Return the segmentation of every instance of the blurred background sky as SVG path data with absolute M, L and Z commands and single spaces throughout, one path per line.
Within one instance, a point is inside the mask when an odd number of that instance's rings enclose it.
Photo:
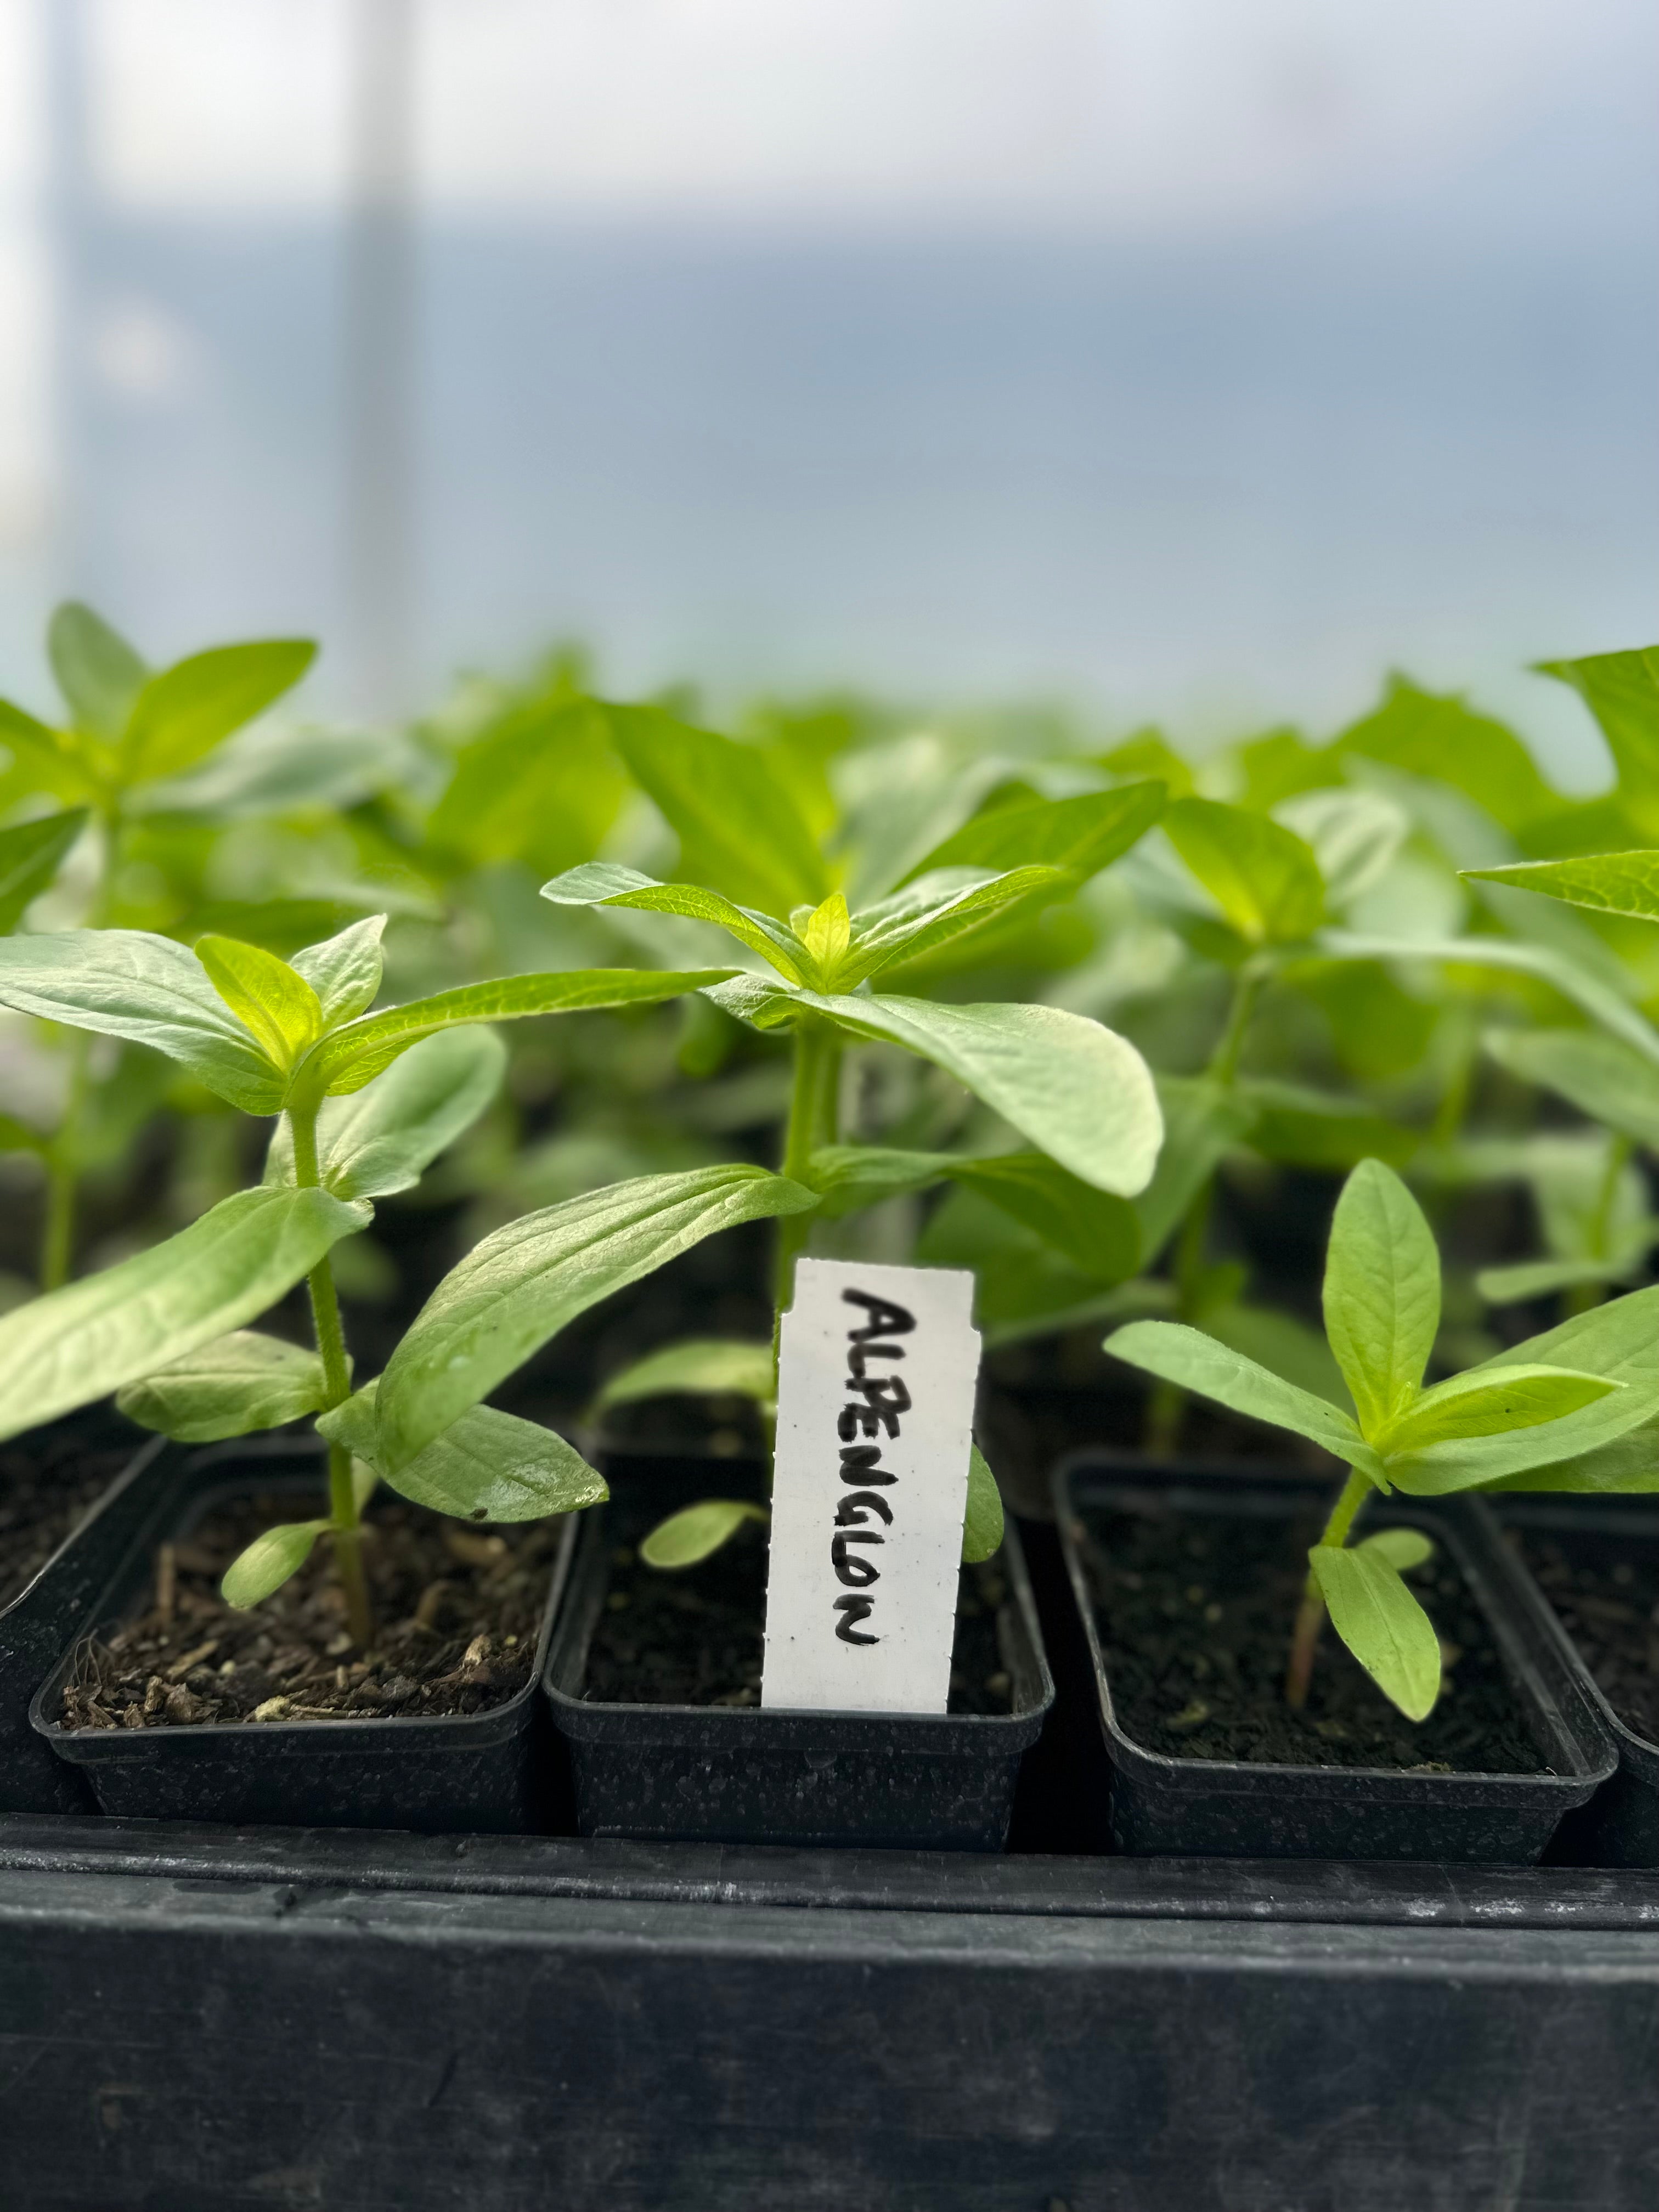
M 1573 784 L 1601 781 L 1601 750 L 1571 699 L 1518 670 L 1526 659 L 1652 641 L 1659 624 L 1659 12 L 1645 0 L 0 0 L 0 688 L 46 703 L 40 628 L 54 598 L 88 596 L 156 658 L 239 633 L 306 629 L 325 641 L 317 703 L 374 713 L 419 701 L 462 664 L 509 662 L 562 635 L 590 639 L 616 691 L 693 674 L 712 689 L 852 682 L 954 699 L 1037 693 L 1077 698 L 1117 726 L 1155 714 L 1187 736 L 1290 716 L 1327 729 L 1362 708 L 1388 665 L 1462 686 L 1514 716 Z

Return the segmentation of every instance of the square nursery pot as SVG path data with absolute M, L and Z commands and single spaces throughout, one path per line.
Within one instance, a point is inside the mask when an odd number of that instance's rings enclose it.
M 100 1408 L 78 1413 L 14 1440 L 5 1452 L 62 1466 L 65 1489 L 85 1494 L 85 1502 L 50 1555 L 0 1609 L 0 1813 L 91 1810 L 92 1796 L 79 1776 L 57 1761 L 30 1725 L 30 1702 L 43 1676 L 72 1641 L 152 1506 L 161 1478 L 164 1439 L 143 1434 L 122 1418 Z
M 1115 1711 L 1082 1547 L 1086 1515 L 1121 1513 L 1281 1521 L 1325 1509 L 1334 1494 L 1331 1479 L 1294 1469 L 1267 1475 L 1218 1466 L 1163 1468 L 1093 1453 L 1062 1463 L 1054 1474 L 1055 1508 L 1075 1614 L 1063 1633 L 1080 1778 L 1098 1844 L 1133 1854 L 1433 1861 L 1528 1866 L 1540 1859 L 1563 1817 L 1589 1802 L 1615 1771 L 1618 1754 L 1580 1666 L 1529 1603 L 1511 1550 L 1465 1500 L 1423 1501 L 1395 1496 L 1372 1508 L 1365 1527 L 1409 1524 L 1429 1531 L 1455 1565 L 1481 1613 L 1543 1771 L 1425 1771 L 1392 1767 L 1281 1764 L 1165 1755 L 1136 1741 Z M 1328 1626 L 1321 1663 L 1329 1663 L 1331 1638 Z
M 1659 1741 L 1624 1719 L 1595 1679 L 1585 1656 L 1522 1557 L 1515 1559 L 1521 1601 L 1540 1632 L 1568 1655 L 1584 1676 L 1586 1692 L 1618 1749 L 1619 1767 L 1589 1804 L 1566 1816 L 1548 1855 L 1553 1863 L 1596 1867 L 1659 1868 Z M 1540 1494 L 1471 1500 L 1471 1510 L 1481 1524 L 1503 1529 L 1510 1554 L 1529 1537 L 1550 1539 L 1572 1565 L 1595 1569 L 1607 1579 L 1603 1601 L 1617 1601 L 1612 1571 L 1626 1562 L 1659 1570 L 1659 1500 L 1547 1497 Z M 1649 1636 L 1659 1639 L 1659 1620 L 1650 1623 Z
M 614 1547 L 638 1540 L 672 1506 L 710 1492 L 735 1496 L 757 1494 L 764 1477 L 752 1463 L 653 1461 L 642 1455 L 626 1465 L 607 1459 L 613 1501 L 586 1514 L 544 1678 L 546 1698 L 569 1757 L 578 1828 L 582 1835 L 670 1840 L 1001 1851 L 1006 1844 L 1021 1761 L 1041 1734 L 1054 1695 L 1030 1588 L 1012 1518 L 1000 1556 L 1009 1594 L 995 1620 L 999 1647 L 1012 1686 L 1009 1713 L 920 1716 L 588 1701 L 586 1693 L 590 1646 L 608 1595 Z
M 574 1548 L 574 1517 L 566 1523 L 553 1564 L 526 1684 L 502 1705 L 471 1715 L 64 1729 L 53 1719 L 84 1637 L 53 1653 L 57 1664 L 30 1705 L 29 1717 L 41 1743 L 83 1777 L 105 1814 L 195 1821 L 503 1833 L 534 1832 L 558 1820 L 560 1771 L 538 1686 L 550 1631 Z M 320 1442 L 295 1436 L 214 1445 L 183 1461 L 84 1621 L 87 1632 L 105 1634 L 142 1611 L 159 1544 L 187 1535 L 212 1509 L 252 1492 L 315 1500 L 323 1479 Z

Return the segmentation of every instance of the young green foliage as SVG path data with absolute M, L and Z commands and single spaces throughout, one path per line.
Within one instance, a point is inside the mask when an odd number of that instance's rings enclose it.
M 254 720 L 300 681 L 315 656 L 315 647 L 300 639 L 261 641 L 210 649 L 156 673 L 126 641 L 88 607 L 71 601 L 58 607 L 48 627 L 48 657 L 68 713 L 59 726 L 42 721 L 13 702 L 0 701 L 0 742 L 12 759 L 5 783 L 9 803 L 24 793 L 45 793 L 68 805 L 71 812 L 54 818 L 67 842 L 83 823 L 95 821 L 97 862 L 89 883 L 91 921 L 106 921 L 131 823 L 175 775 L 204 762 L 226 738 Z M 86 1043 L 72 1040 L 62 1127 L 39 1149 L 46 1169 L 48 1200 L 42 1233 L 40 1273 L 45 1290 L 67 1281 L 71 1262 L 78 1183 L 88 1144 Z M 8 883 L 3 854 L 0 852 L 0 910 L 9 928 L 41 883 Z M 30 824 L 0 834 L 0 846 L 27 847 L 31 837 L 54 836 L 46 824 Z
M 1304 839 L 1265 815 L 1211 800 L 1188 797 L 1176 801 L 1164 813 L 1164 829 L 1183 860 L 1216 901 L 1231 928 L 1249 946 L 1292 943 L 1309 938 L 1324 916 L 1325 887 L 1314 852 Z
M 580 1250 L 542 1216 L 503 1235 L 512 1250 L 484 1291 L 484 1335 L 429 1347 L 445 1313 L 477 1316 L 477 1293 L 497 1254 L 447 1279 L 380 1378 L 354 1392 L 327 1250 L 373 1218 L 373 1200 L 404 1188 L 490 1104 L 505 1068 L 500 1040 L 476 1023 L 556 1011 L 653 1004 L 730 973 L 607 970 L 520 976 L 438 994 L 377 1015 L 381 916 L 283 960 L 260 947 L 210 936 L 193 952 L 170 939 L 134 931 L 70 932 L 0 943 L 0 1004 L 146 1044 L 187 1066 L 206 1086 L 246 1112 L 282 1115 L 261 1187 L 236 1194 L 167 1243 L 0 1318 L 0 1431 L 11 1434 L 115 1389 L 131 1417 L 185 1442 L 228 1438 L 313 1413 L 331 1447 L 329 1515 L 266 1532 L 230 1571 L 225 1591 L 239 1605 L 266 1596 L 304 1562 L 319 1534 L 331 1537 L 354 1634 L 365 1644 L 373 1632 L 358 1541 L 362 1506 L 377 1479 L 434 1510 L 475 1519 L 520 1520 L 576 1509 L 605 1494 L 602 1479 L 562 1437 L 478 1402 L 558 1326 L 629 1273 L 582 1268 Z M 679 1249 L 730 1221 L 816 1200 L 757 1168 L 658 1181 L 657 1224 L 683 1200 L 665 1236 Z M 309 1352 L 245 1327 L 303 1277 L 310 1282 L 317 1349 Z M 548 1278 L 571 1260 L 562 1302 Z M 422 1370 L 428 1356 L 449 1361 L 441 1379 Z
M 1349 1525 L 1371 1490 L 1435 1495 L 1554 1470 L 1560 1487 L 1583 1486 L 1573 1468 L 1659 1414 L 1659 1291 L 1640 1292 L 1594 1310 L 1475 1368 L 1426 1388 L 1423 1380 L 1441 1312 L 1439 1257 L 1427 1222 L 1404 1183 L 1378 1160 L 1356 1167 L 1340 1196 L 1329 1240 L 1323 1295 L 1328 1336 L 1354 1405 L 1352 1415 L 1197 1331 L 1152 1320 L 1133 1323 L 1107 1339 L 1107 1349 L 1167 1382 L 1310 1438 L 1354 1470 L 1324 1536 L 1310 1554 L 1311 1591 L 1297 1627 L 1290 1688 L 1304 1696 L 1321 1608 L 1328 1607 L 1339 1635 L 1401 1711 L 1419 1720 L 1432 1707 L 1440 1677 L 1431 1626 L 1403 1582 L 1397 1540 L 1344 1549 Z
M 1022 797 L 983 807 L 902 872 L 889 863 L 886 893 L 849 904 L 812 836 L 809 810 L 755 749 L 689 727 L 657 709 L 606 708 L 612 740 L 679 838 L 685 881 L 664 883 L 615 862 L 588 862 L 546 883 L 542 895 L 554 904 L 672 914 L 720 927 L 769 969 L 707 987 L 711 1003 L 751 1029 L 790 1036 L 794 1079 L 781 1166 L 802 1204 L 769 1206 L 781 1219 L 775 1306 L 787 1306 L 795 1260 L 814 1212 L 839 1215 L 946 1180 L 984 1189 L 997 1205 L 1078 1259 L 1110 1248 L 1127 1275 L 1140 1250 L 1130 1200 L 1150 1182 L 1163 1131 L 1157 1094 L 1140 1054 L 1100 1023 L 1042 1004 L 947 1004 L 880 988 L 888 970 L 908 969 L 996 923 L 1065 897 L 1133 843 L 1162 812 L 1164 786 L 1150 781 L 1060 799 Z M 1029 1142 L 1030 1151 L 969 1157 L 838 1146 L 839 1066 L 847 1047 L 886 1043 L 946 1072 Z M 606 1387 L 595 1411 L 655 1391 L 740 1388 L 769 1410 L 775 1384 L 715 1346 L 668 1346 Z M 984 1557 L 1000 1540 L 1000 1509 L 988 1468 L 975 1453 L 964 1540 L 967 1557 Z M 611 1227 L 590 1200 L 596 1243 L 617 1242 L 622 1279 L 634 1280 L 672 1249 L 654 1228 L 638 1238 L 625 1217 Z M 736 1527 L 725 1500 L 678 1516 L 696 1536 L 664 1535 L 678 1565 L 704 1555 Z M 389 1369 L 382 1419 L 405 1423 L 398 1450 L 434 1415 L 412 1412 L 416 1395 Z M 462 1389 L 473 1353 L 441 1350 L 424 1364 Z

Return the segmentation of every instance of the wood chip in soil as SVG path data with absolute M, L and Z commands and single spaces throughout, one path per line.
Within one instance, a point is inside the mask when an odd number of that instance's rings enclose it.
M 767 1551 L 763 1532 L 751 1525 L 708 1559 L 689 1569 L 664 1571 L 647 1567 L 628 1546 L 612 1548 L 609 1592 L 590 1644 L 584 1698 L 592 1703 L 751 1707 L 760 1705 Z M 962 1571 L 948 1711 L 953 1713 L 1006 1714 L 1011 1708 L 1011 1681 L 999 1648 L 995 1616 L 1007 1593 L 995 1559 Z
M 22 1590 L 129 1463 L 144 1439 L 136 1434 L 112 1445 L 89 1443 L 86 1431 L 71 1426 L 39 1437 L 20 1439 L 0 1449 L 0 1608 Z
M 1659 1742 L 1659 1528 L 1649 1541 L 1590 1532 L 1514 1533 L 1526 1562 L 1557 1612 L 1593 1676 L 1621 1722 L 1650 1741 Z
M 1387 1700 L 1325 1624 L 1307 1706 L 1297 1713 L 1283 1702 L 1283 1681 L 1291 1627 L 1306 1577 L 1307 1550 L 1322 1532 L 1318 1516 L 1289 1521 L 1229 1515 L 1090 1513 L 1081 1516 L 1084 1557 L 1096 1601 L 1097 1627 L 1117 1723 L 1133 1741 L 1160 1754 L 1188 1759 L 1476 1773 L 1547 1771 L 1506 1679 L 1494 1642 L 1459 1570 L 1443 1549 L 1408 1579 L 1440 1636 L 1445 1666 L 1441 1698 L 1426 1721 L 1412 1724 Z
M 374 1650 L 365 1655 L 353 1647 L 325 1540 L 296 1576 L 258 1607 L 238 1613 L 217 1592 L 224 1569 L 253 1537 L 277 1522 L 299 1518 L 309 1503 L 292 1493 L 227 1502 L 160 1554 L 143 1613 L 109 1639 L 83 1644 L 63 1697 L 60 1724 L 71 1729 L 456 1716 L 485 1712 L 513 1698 L 528 1681 L 562 1523 L 555 1521 L 489 1530 L 448 1520 L 394 1498 L 375 1502 L 367 1519 L 363 1548 L 378 1617 Z

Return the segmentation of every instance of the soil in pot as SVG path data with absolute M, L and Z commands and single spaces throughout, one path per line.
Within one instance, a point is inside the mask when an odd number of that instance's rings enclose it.
M 529 1681 L 561 1523 L 549 1522 L 482 1531 L 388 1498 L 376 1502 L 368 1515 L 365 1554 L 379 1626 L 374 1650 L 358 1654 L 344 1628 L 343 1603 L 323 1544 L 297 1575 L 257 1608 L 238 1613 L 221 1599 L 218 1583 L 229 1563 L 260 1530 L 295 1516 L 293 1495 L 237 1498 L 211 1511 L 180 1541 L 161 1547 L 144 1612 L 109 1639 L 83 1646 L 64 1691 L 58 1724 L 70 1730 L 252 1722 L 454 1717 L 486 1712 L 514 1698 Z
M 767 1550 L 763 1531 L 752 1525 L 693 1569 L 668 1572 L 651 1569 L 626 1545 L 613 1547 L 609 1593 L 589 1647 L 584 1698 L 590 1703 L 750 1707 L 760 1705 Z M 1007 1593 L 994 1560 L 961 1571 L 948 1711 L 953 1714 L 1006 1714 L 1011 1709 L 1011 1684 L 997 1643 L 995 1616 Z
M 1447 1672 L 1442 1698 L 1425 1723 L 1406 1722 L 1326 1627 L 1307 1706 L 1298 1713 L 1284 1704 L 1282 1687 L 1290 1630 L 1306 1577 L 1306 1551 L 1321 1533 L 1316 1514 L 1290 1522 L 1219 1515 L 1182 1516 L 1084 1512 L 1082 1551 L 1095 1600 L 1098 1632 L 1118 1723 L 1137 1742 L 1167 1757 L 1337 1767 L 1396 1768 L 1411 1771 L 1515 1774 L 1546 1772 L 1483 1616 L 1455 1565 L 1444 1553 L 1412 1578 L 1442 1638 Z
M 131 1462 L 140 1437 L 131 1431 L 126 1438 L 97 1448 L 88 1448 L 84 1431 L 71 1425 L 61 1425 L 0 1447 L 0 1608 L 6 1607 L 27 1585 Z
M 1647 1545 L 1590 1531 L 1512 1530 L 1510 1536 L 1619 1719 L 1649 1742 L 1659 1742 L 1659 1525 Z

